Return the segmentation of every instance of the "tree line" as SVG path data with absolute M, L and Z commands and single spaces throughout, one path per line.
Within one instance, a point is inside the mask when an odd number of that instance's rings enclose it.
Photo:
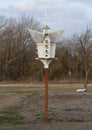
M 27 30 L 26 28 L 28 27 L 35 30 L 39 30 L 41 31 L 43 26 L 38 20 L 32 17 L 31 18 L 24 16 L 19 17 L 21 18 L 11 18 L 7 20 L 7 24 L 0 28 L 0 81 L 5 81 L 10 80 L 8 81 L 15 80 L 13 81 L 23 80 L 38 81 L 42 81 L 43 79 L 44 71 L 43 66 L 41 62 L 35 59 L 37 56 L 36 44 L 34 42 L 31 36 Z M 50 64 L 49 75 L 49 80 L 55 81 L 68 80 L 84 80 L 85 82 L 85 88 L 87 83 L 87 82 L 92 80 L 92 29 L 87 27 L 83 32 L 79 34 L 75 34 L 69 38 L 63 38 L 61 42 L 57 44 L 56 52 L 56 56 L 59 60 L 54 61 Z

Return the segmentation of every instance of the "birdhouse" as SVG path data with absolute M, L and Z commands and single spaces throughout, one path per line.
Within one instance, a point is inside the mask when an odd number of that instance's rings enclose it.
M 44 29 L 43 27 L 43 32 L 39 32 L 34 30 L 28 29 L 31 34 L 32 37 L 36 44 L 38 57 L 36 59 L 42 60 L 40 61 L 43 62 L 45 68 L 48 68 L 49 65 L 52 60 L 55 59 L 55 53 L 56 47 L 56 43 L 60 41 L 62 33 L 63 33 L 63 30 L 57 31 L 52 33 L 51 31 L 50 33 L 50 28 L 46 25 Z
M 51 59 L 55 58 L 55 55 L 56 43 L 52 43 L 51 40 L 49 33 L 49 29 L 47 25 L 43 30 L 43 42 L 41 43 L 35 43 L 37 44 L 38 56 L 39 59 Z

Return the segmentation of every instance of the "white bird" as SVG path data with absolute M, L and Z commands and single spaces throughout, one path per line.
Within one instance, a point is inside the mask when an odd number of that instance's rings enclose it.
M 78 89 L 75 91 L 80 92 L 86 92 L 86 89 L 84 88 L 82 89 Z

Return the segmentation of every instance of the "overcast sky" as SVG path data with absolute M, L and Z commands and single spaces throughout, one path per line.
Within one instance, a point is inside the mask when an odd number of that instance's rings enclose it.
M 44 20 L 45 12 L 49 13 L 48 14 L 48 24 L 52 30 L 53 31 L 60 29 L 65 29 L 65 31 L 64 35 L 66 36 L 70 36 L 74 33 L 78 33 L 86 29 L 87 26 L 92 27 L 92 0 L 1 0 L 0 3 L 0 15 L 4 15 L 8 17 L 13 16 L 13 17 L 17 17 L 24 14 L 28 16 L 33 16 L 38 19 L 43 23 L 44 23 L 45 19 Z

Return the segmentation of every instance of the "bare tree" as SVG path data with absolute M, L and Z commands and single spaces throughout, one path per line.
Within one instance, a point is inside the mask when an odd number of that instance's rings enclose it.
M 74 35 L 73 39 L 75 44 L 76 49 L 74 50 L 76 50 L 77 60 L 80 67 L 81 72 L 84 76 L 84 87 L 87 91 L 88 78 L 90 70 L 92 66 L 92 33 L 91 29 L 87 28 L 85 32 L 84 32 L 80 35 L 76 34 L 78 35 Z
M 7 21 L 4 16 L 0 16 L 0 28 L 4 27 L 6 25 Z
M 37 23 L 36 19 L 32 18 L 28 18 L 23 16 L 19 19 L 15 19 L 13 18 L 9 19 L 7 24 L 1 32 L 0 30 L 0 79 L 3 80 L 9 80 L 13 79 L 15 80 L 21 77 L 28 77 L 26 76 L 30 74 L 30 71 L 29 71 L 31 67 L 33 62 L 33 57 L 35 61 L 34 48 L 34 46 L 33 41 L 31 37 L 25 28 L 29 26 L 31 27 L 29 28 L 33 28 L 37 29 L 40 28 L 40 24 Z

